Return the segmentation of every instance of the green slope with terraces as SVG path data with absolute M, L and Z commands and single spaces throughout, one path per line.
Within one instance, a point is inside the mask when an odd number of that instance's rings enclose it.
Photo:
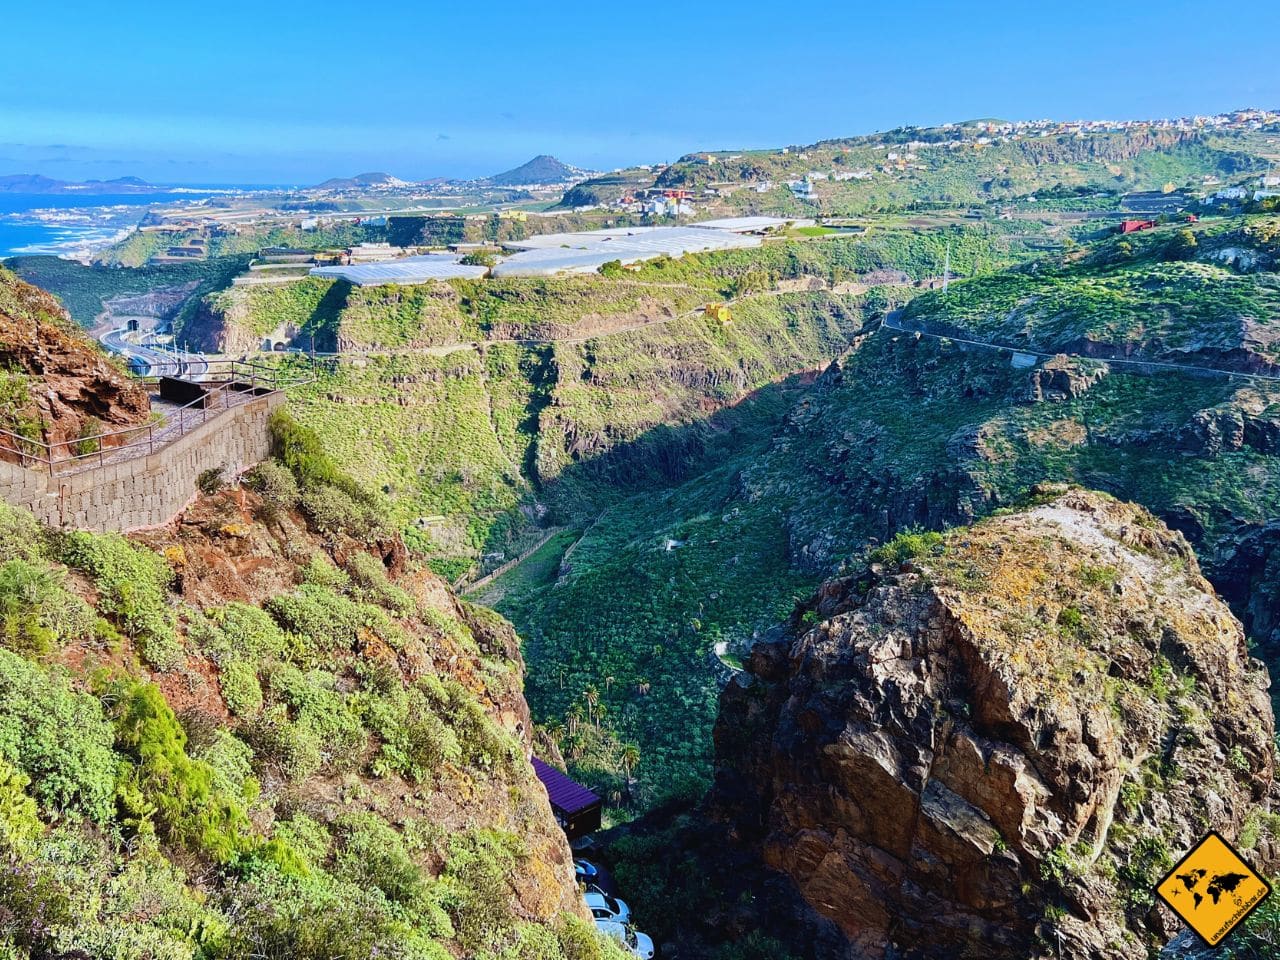
M 284 285 L 233 287 L 205 297 L 181 336 L 204 347 L 250 350 L 267 334 L 305 348 L 339 349 L 348 356 L 327 366 L 314 384 L 295 392 L 300 414 L 361 479 L 388 492 L 401 529 L 450 577 L 490 570 L 535 542 L 548 525 L 585 525 L 608 503 L 648 485 L 675 482 L 725 439 L 706 423 L 711 414 L 799 371 L 817 369 L 839 354 L 874 304 L 887 302 L 886 282 L 902 283 L 891 296 L 903 299 L 919 291 L 910 284 L 939 274 L 950 250 L 956 272 L 977 274 L 1025 259 L 1029 251 L 1022 239 L 994 226 L 967 225 L 926 231 L 884 226 L 863 236 L 772 242 L 760 249 L 658 260 L 627 276 L 459 281 L 411 286 L 358 287 L 312 278 Z M 727 297 L 735 302 L 732 322 L 709 321 L 697 311 Z

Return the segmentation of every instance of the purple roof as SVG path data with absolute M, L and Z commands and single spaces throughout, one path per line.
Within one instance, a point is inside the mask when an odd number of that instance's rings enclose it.
M 601 803 L 601 798 L 591 791 L 534 756 L 532 764 L 539 779 L 547 790 L 551 804 L 567 816 L 571 816 L 590 807 Z

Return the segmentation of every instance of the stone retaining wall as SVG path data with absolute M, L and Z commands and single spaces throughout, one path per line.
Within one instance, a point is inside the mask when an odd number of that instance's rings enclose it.
M 273 393 L 229 409 L 152 454 L 59 477 L 0 460 L 0 500 L 31 510 L 42 522 L 57 528 L 121 532 L 167 523 L 197 495 L 197 477 L 206 470 L 220 468 L 231 478 L 270 456 L 269 413 L 285 401 L 283 393 Z

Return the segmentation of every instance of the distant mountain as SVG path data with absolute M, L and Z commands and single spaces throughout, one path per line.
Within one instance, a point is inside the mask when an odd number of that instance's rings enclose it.
M 585 171 L 564 163 L 551 155 L 539 155 L 519 167 L 488 177 L 486 183 L 498 186 L 533 185 L 546 185 L 559 184 L 583 178 Z
M 36 174 L 16 174 L 0 176 L 0 193 L 48 194 L 52 195 L 67 194 L 97 195 L 163 192 L 166 188 L 151 184 L 137 177 L 129 176 L 108 180 L 90 180 L 82 182 L 63 181 Z
M 408 185 L 408 182 L 400 179 L 384 172 L 366 172 L 347 178 L 331 178 L 317 185 L 314 189 L 332 191 L 382 187 L 395 187 Z

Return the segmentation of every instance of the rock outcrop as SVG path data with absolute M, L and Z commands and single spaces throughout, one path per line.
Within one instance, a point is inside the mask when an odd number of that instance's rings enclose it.
M 144 422 L 150 413 L 147 392 L 131 380 L 76 328 L 63 308 L 52 296 L 0 269 L 0 369 L 13 388 L 5 391 L 0 412 L 4 428 L 50 445 L 68 444 L 87 436 Z
M 1027 399 L 1033 402 L 1072 400 L 1082 395 L 1108 374 L 1108 366 L 1100 363 L 1075 359 L 1062 355 L 1049 359 L 1032 370 L 1028 384 Z
M 951 532 L 931 547 L 919 539 L 889 546 L 864 575 L 828 582 L 786 629 L 755 647 L 744 672 L 724 691 L 716 732 L 717 778 L 707 809 L 770 868 L 786 876 L 807 905 L 800 920 L 816 955 L 846 958 L 1130 958 L 1168 940 L 1178 925 L 1151 897 L 1151 885 L 1211 826 L 1232 840 L 1268 797 L 1274 774 L 1273 721 L 1265 666 L 1247 656 L 1242 628 L 1201 575 L 1187 542 L 1141 509 L 1094 493 L 1058 490 L 1035 507 Z M 1254 856 L 1270 857 L 1266 840 Z

